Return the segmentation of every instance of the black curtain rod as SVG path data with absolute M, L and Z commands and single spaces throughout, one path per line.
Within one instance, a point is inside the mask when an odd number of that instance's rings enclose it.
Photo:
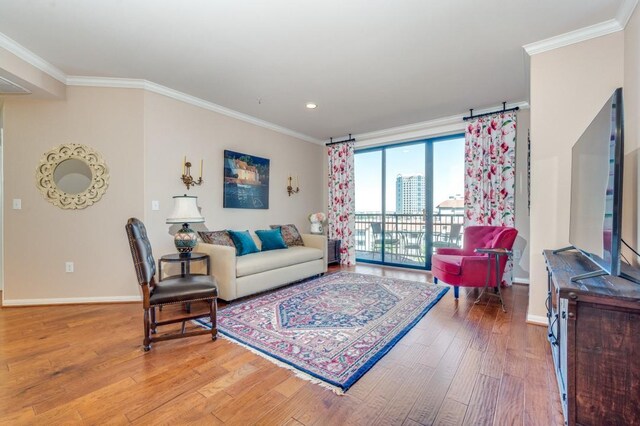
M 351 142 L 355 142 L 355 138 L 352 137 L 350 133 L 349 135 L 349 139 L 339 141 L 335 141 L 334 143 L 332 136 L 330 139 L 330 142 L 325 144 L 325 146 L 329 146 L 342 143 Z
M 507 109 L 506 106 L 506 102 L 503 102 L 503 109 L 485 113 L 473 115 L 473 109 L 470 109 L 470 115 L 462 118 L 465 121 L 479 117 L 496 114 L 497 113 L 503 113 L 513 111 L 518 111 L 519 107 L 518 106 L 511 108 Z

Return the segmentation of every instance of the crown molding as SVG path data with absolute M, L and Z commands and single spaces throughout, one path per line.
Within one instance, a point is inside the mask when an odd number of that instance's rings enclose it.
M 623 25 L 615 19 L 610 20 L 576 30 L 536 42 L 524 45 L 523 47 L 527 54 L 531 56 L 591 39 L 620 31 L 624 29 Z
M 147 80 L 139 79 L 109 78 L 78 76 L 70 76 L 66 78 L 66 84 L 70 86 L 102 87 L 115 88 L 141 89 L 158 94 L 227 116 L 233 118 L 290 136 L 309 142 L 317 144 L 324 144 L 321 140 L 309 136 L 295 131 L 239 112 L 182 92 L 167 87 Z
M 4 34 L 0 32 L 0 47 L 10 52 L 19 58 L 55 79 L 63 83 L 66 83 L 66 74 L 58 68 L 43 59 Z
M 111 78 L 107 77 L 74 76 L 67 76 L 65 82 L 67 86 L 95 87 L 116 88 L 141 89 L 146 89 L 147 81 L 142 79 Z
M 374 146 L 391 142 L 404 142 L 429 137 L 434 137 L 463 131 L 465 126 L 462 118 L 468 114 L 460 114 L 441 118 L 395 127 L 359 134 L 352 135 L 356 140 L 356 145 L 359 147 Z M 512 108 L 529 109 L 529 103 L 525 101 L 507 104 L 505 108 Z M 474 114 L 481 114 L 502 109 L 502 105 L 495 106 L 481 109 L 474 109 Z M 331 142 L 326 139 L 325 143 Z
M 636 7 L 638 3 L 638 0 L 623 0 L 623 1 L 616 15 L 616 19 L 620 24 L 624 28 L 625 28 Z

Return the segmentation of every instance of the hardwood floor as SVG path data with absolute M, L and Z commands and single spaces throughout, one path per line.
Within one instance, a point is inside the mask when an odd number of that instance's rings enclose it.
M 495 301 L 474 305 L 476 290 L 462 289 L 460 299 L 456 304 L 451 291 L 381 360 L 344 395 L 340 396 L 306 381 L 223 338 L 213 343 L 207 335 L 158 343 L 147 354 L 142 351 L 142 310 L 140 304 L 119 304 L 10 308 L 0 308 L 0 424 L 204 424 L 319 425 L 347 424 L 362 425 L 562 425 L 562 417 L 545 327 L 526 325 L 527 287 L 517 285 L 505 291 L 508 311 L 505 315 Z M 388 276 L 428 282 L 431 274 L 359 264 L 353 271 Z M 170 315 L 173 309 L 167 306 L 161 315 Z

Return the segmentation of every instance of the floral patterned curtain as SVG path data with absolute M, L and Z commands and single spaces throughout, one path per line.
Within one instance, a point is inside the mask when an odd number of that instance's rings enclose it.
M 465 226 L 474 225 L 515 226 L 515 161 L 516 117 L 515 112 L 509 112 L 479 117 L 469 123 L 465 131 Z M 510 284 L 512 277 L 512 264 L 508 261 L 503 278 L 504 283 Z
M 355 225 L 354 182 L 354 142 L 346 142 L 327 146 L 328 153 L 328 238 L 341 240 L 341 264 L 348 266 L 355 265 L 355 256 L 354 233 Z

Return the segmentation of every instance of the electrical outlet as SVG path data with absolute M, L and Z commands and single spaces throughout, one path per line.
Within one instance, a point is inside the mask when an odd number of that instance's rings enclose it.
M 520 259 L 522 255 L 522 254 L 521 250 L 517 249 L 514 249 L 513 252 L 513 258 L 516 259 Z
M 12 206 L 13 209 L 16 210 L 20 210 L 21 208 L 21 199 L 13 199 Z
M 74 271 L 74 262 L 65 262 L 65 271 L 68 273 L 73 273 Z
M 157 200 L 152 200 L 151 206 L 152 204 L 152 209 L 153 211 L 157 211 L 160 210 L 159 201 Z

